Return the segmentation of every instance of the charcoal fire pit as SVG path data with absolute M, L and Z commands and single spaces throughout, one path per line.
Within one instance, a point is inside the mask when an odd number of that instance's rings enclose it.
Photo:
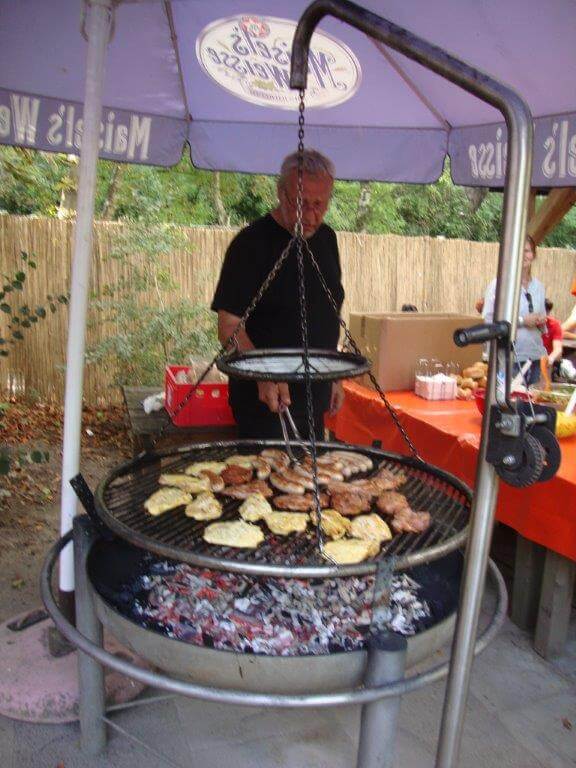
M 223 688 L 258 692 L 263 690 L 280 694 L 335 691 L 357 686 L 361 683 L 366 665 L 366 648 L 347 650 L 337 645 L 337 637 L 329 653 L 301 654 L 297 649 L 288 649 L 290 656 L 240 652 L 233 649 L 215 649 L 210 638 L 205 638 L 204 645 L 167 636 L 165 628 L 146 619 L 134 608 L 146 597 L 135 591 L 142 580 L 139 575 L 148 574 L 154 562 L 147 554 L 120 541 L 107 542 L 101 539 L 94 543 L 88 556 L 87 570 L 99 619 L 118 639 L 152 664 L 170 673 L 201 685 L 216 685 Z M 462 567 L 462 554 L 455 552 L 431 564 L 415 567 L 410 574 L 419 585 L 418 598 L 429 606 L 429 616 L 416 623 L 415 634 L 407 637 L 407 667 L 412 666 L 433 654 L 446 643 L 453 631 Z
M 421 673 L 405 676 L 405 669 L 431 656 L 446 643 L 454 628 L 463 559 L 460 549 L 466 537 L 472 492 L 456 478 L 419 460 L 365 447 L 318 442 L 319 453 L 329 450 L 353 451 L 371 460 L 373 470 L 402 475 L 402 489 L 411 505 L 430 514 L 430 526 L 421 533 L 399 533 L 385 541 L 378 556 L 356 564 L 338 565 L 322 559 L 315 530 L 284 537 L 270 536 L 254 551 L 207 545 L 203 538 L 204 523 L 185 517 L 182 506 L 155 518 L 146 512 L 143 502 L 156 490 L 161 473 L 182 473 L 191 462 L 224 460 L 232 455 L 257 453 L 264 447 L 283 447 L 281 441 L 238 441 L 190 446 L 147 454 L 114 469 L 99 487 L 93 504 L 84 502 L 94 519 L 76 518 L 74 533 L 78 630 L 70 625 L 61 613 L 50 590 L 51 572 L 57 557 L 71 536 L 62 538 L 50 552 L 42 577 L 42 596 L 59 629 L 81 650 L 81 726 L 85 752 L 100 753 L 106 741 L 102 665 L 108 666 L 155 687 L 201 699 L 249 706 L 314 707 L 363 703 L 359 768 L 381 768 L 375 757 L 362 758 L 363 750 L 377 750 L 375 737 L 392 746 L 401 696 L 446 676 L 448 661 Z M 295 623 L 308 620 L 299 601 L 311 584 L 308 602 L 319 610 L 358 606 L 358 627 L 353 611 L 343 611 L 350 623 L 337 627 L 329 643 L 310 652 L 290 643 L 279 653 L 263 653 L 258 633 L 251 624 L 250 596 L 261 601 L 263 589 L 271 596 L 268 623 L 284 621 L 273 600 L 283 602 Z M 219 627 L 231 617 L 216 612 L 223 595 L 214 593 L 215 582 L 236 591 L 239 581 L 248 585 L 248 592 L 239 592 L 237 608 L 251 626 L 239 632 L 241 646 L 217 647 L 218 639 L 196 627 L 196 597 L 215 607 L 211 624 Z M 406 571 L 414 582 L 400 582 L 427 611 L 415 611 L 414 635 L 407 638 L 374 621 L 373 598 L 383 583 L 394 596 L 394 579 L 403 579 Z M 165 568 L 166 572 L 178 571 L 170 583 L 178 595 L 184 581 L 195 585 L 187 617 L 175 623 L 173 612 L 161 604 L 172 599 L 166 585 L 145 575 L 148 568 Z M 144 671 L 106 652 L 102 647 L 102 626 L 162 672 Z M 498 590 L 498 603 L 491 623 L 476 645 L 478 652 L 494 637 L 506 614 L 506 595 L 501 577 L 491 564 L 491 573 Z M 223 502 L 222 520 L 237 520 L 239 500 Z M 136 585 L 158 588 L 150 611 Z M 296 596 L 296 612 L 285 599 L 285 592 Z M 178 622 L 184 634 L 177 637 Z M 293 451 L 304 450 L 296 442 Z

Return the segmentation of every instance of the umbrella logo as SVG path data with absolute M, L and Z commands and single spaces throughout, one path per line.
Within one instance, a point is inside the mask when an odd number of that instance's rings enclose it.
M 291 110 L 298 109 L 298 93 L 289 88 L 291 47 L 296 25 L 292 20 L 273 17 L 241 15 L 217 20 L 204 28 L 196 40 L 196 56 L 205 73 L 221 87 L 238 98 L 256 105 Z M 341 41 L 324 32 L 315 32 L 311 41 L 306 102 L 308 107 L 331 107 L 349 100 L 359 88 L 361 80 L 360 64 L 351 49 Z

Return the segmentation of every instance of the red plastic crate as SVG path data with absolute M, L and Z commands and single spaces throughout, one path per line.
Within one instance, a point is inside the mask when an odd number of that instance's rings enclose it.
M 175 377 L 179 371 L 187 371 L 189 366 L 179 365 L 166 366 L 165 377 L 165 407 L 173 423 L 177 426 L 215 426 L 234 425 L 235 421 L 230 407 L 228 403 L 228 384 L 216 383 L 202 383 L 198 388 L 184 408 L 175 416 L 178 407 L 191 390 L 193 385 L 176 383 Z

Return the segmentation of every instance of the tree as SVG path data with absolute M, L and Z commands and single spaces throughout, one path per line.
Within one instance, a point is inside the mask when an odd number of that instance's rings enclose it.
M 171 168 L 125 165 L 102 161 L 98 165 L 95 217 L 116 220 L 163 222 L 187 226 L 202 225 L 241 226 L 270 210 L 276 204 L 276 179 L 269 176 L 205 171 L 195 168 L 186 153 L 177 165 Z M 387 184 L 376 182 L 336 182 L 327 221 L 337 230 L 360 231 L 375 234 L 425 235 L 493 241 L 498 240 L 501 222 L 502 193 L 454 186 L 451 180 L 448 161 L 440 180 L 431 185 Z M 65 156 L 0 146 L 0 209 L 12 213 L 54 216 L 73 187 L 70 163 Z M 572 211 L 545 240 L 545 245 L 567 247 L 576 246 L 576 211 Z

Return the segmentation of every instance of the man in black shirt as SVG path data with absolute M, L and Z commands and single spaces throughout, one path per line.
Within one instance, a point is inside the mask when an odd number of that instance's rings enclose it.
M 235 330 L 240 319 L 291 239 L 296 222 L 296 206 L 298 157 L 295 152 L 284 160 L 277 185 L 278 204 L 276 208 L 239 232 L 227 250 L 211 308 L 218 313 L 218 331 L 221 342 L 225 343 Z M 248 319 L 245 330 L 238 333 L 238 346 L 241 351 L 257 348 L 303 347 L 300 319 L 296 249 L 294 243 L 289 255 Z M 334 180 L 334 171 L 332 162 L 314 150 L 305 150 L 303 170 L 303 233 L 340 311 L 344 297 L 337 241 L 334 231 L 323 222 L 330 201 Z M 282 437 L 277 413 L 282 403 L 288 405 L 302 435 L 308 437 L 305 385 L 268 382 L 248 382 L 231 378 L 230 383 L 230 402 L 242 438 L 260 439 Z M 309 343 L 310 348 L 336 349 L 339 336 L 338 319 L 309 256 L 304 251 L 304 264 Z M 335 414 L 344 400 L 341 383 L 322 383 L 312 384 L 316 437 L 323 439 L 323 415 L 327 410 Z

